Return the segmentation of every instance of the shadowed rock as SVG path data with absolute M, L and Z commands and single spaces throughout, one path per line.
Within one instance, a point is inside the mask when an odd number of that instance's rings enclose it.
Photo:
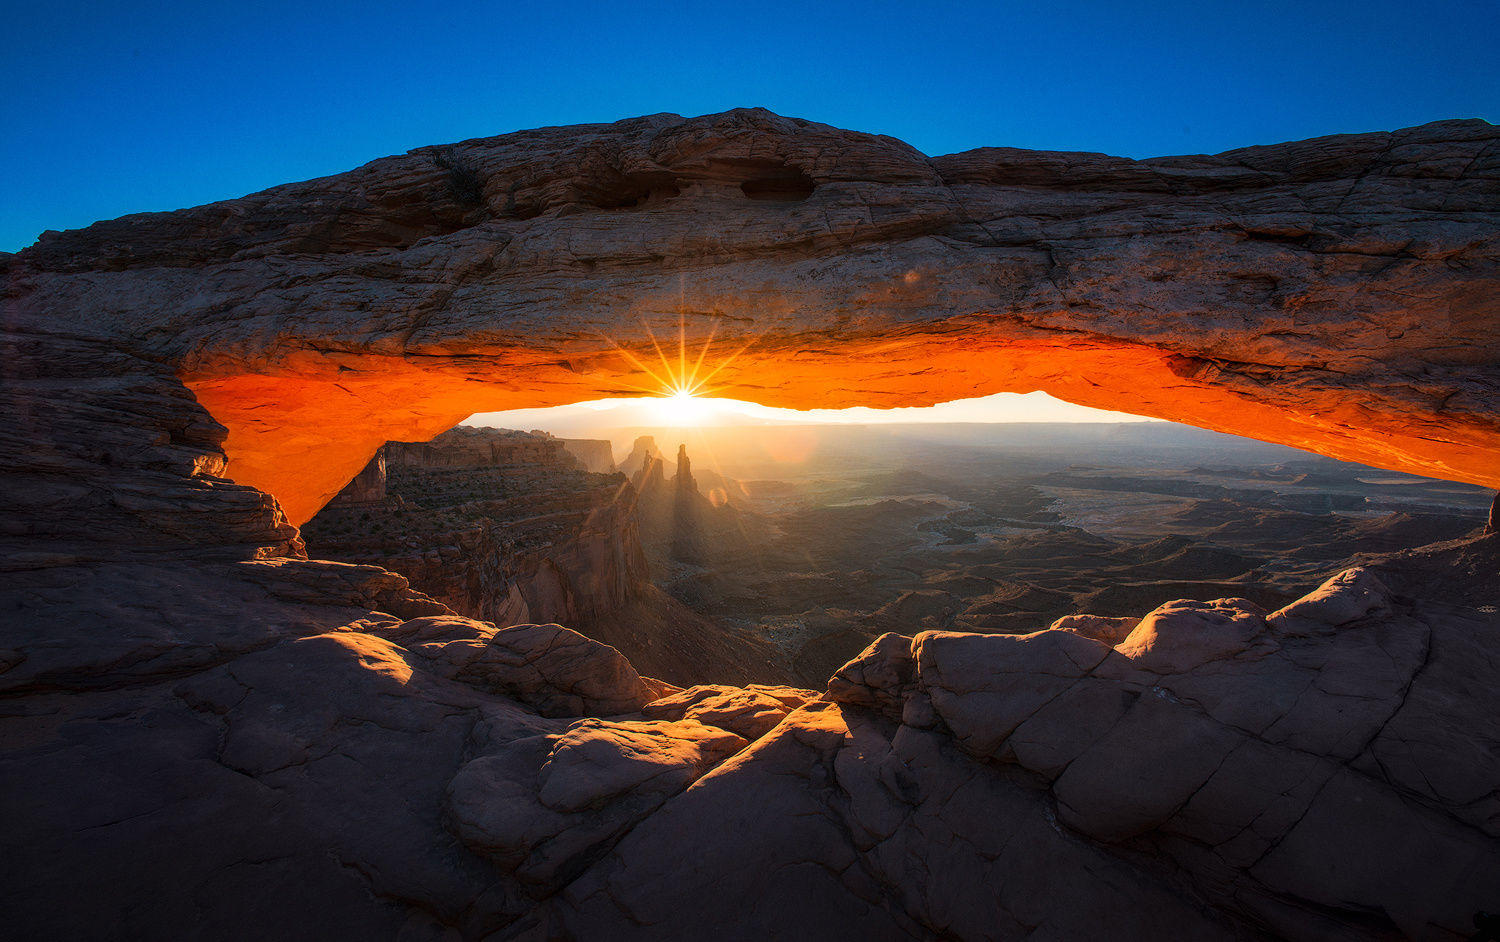
M 606 850 L 612 841 L 747 742 L 742 737 L 694 722 L 606 722 L 588 720 L 575 723 L 562 735 L 520 739 L 463 766 L 448 787 L 448 804 L 460 839 L 528 883 L 552 889 L 572 878 Z
M 549 716 L 613 715 L 632 712 L 654 698 L 650 689 L 619 651 L 557 625 L 517 625 L 497 630 L 493 625 L 455 616 L 418 619 L 386 630 L 391 637 L 400 638 L 409 650 L 429 661 L 434 672 L 513 699 Z

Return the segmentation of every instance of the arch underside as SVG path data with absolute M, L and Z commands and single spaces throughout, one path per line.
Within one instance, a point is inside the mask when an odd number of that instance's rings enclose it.
M 1496 486 L 1492 429 L 1480 422 L 1468 427 L 1376 414 L 1361 395 L 1323 389 L 1325 401 L 1314 409 L 1295 399 L 1249 394 L 1239 376 L 1225 383 L 1222 367 L 1188 361 L 1147 346 L 1085 346 L 1064 338 L 1053 342 L 1011 342 L 973 334 L 923 334 L 820 350 L 816 338 L 741 353 L 713 379 L 717 395 L 795 409 L 924 405 L 1003 392 L 1043 391 L 1076 404 L 1140 414 L 1279 443 L 1384 468 Z M 657 382 L 612 347 L 604 345 L 560 360 L 554 352 L 519 349 L 479 358 L 402 358 L 333 354 L 302 361 L 294 373 L 188 377 L 194 395 L 229 431 L 224 444 L 231 478 L 276 496 L 295 525 L 309 519 L 389 440 L 426 440 L 477 412 L 557 405 L 615 396 L 641 395 Z

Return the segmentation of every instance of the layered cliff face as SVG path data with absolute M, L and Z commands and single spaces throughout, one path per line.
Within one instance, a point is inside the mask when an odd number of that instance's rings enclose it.
M 387 464 L 410 466 L 423 469 L 493 467 L 552 469 L 560 471 L 573 470 L 582 467 L 564 441 L 544 433 L 513 430 L 457 426 L 427 441 L 415 442 L 392 441 L 381 448 Z
M 330 502 L 329 507 L 377 504 L 383 501 L 387 494 L 387 474 L 385 449 L 383 447 L 370 461 Z
M 1080 618 L 1016 638 L 909 630 L 885 636 L 824 691 L 706 686 L 680 692 L 642 675 L 615 650 L 556 626 L 497 626 L 456 616 L 385 569 L 300 559 L 297 530 L 389 440 L 423 440 L 471 413 L 616 395 L 651 382 L 627 355 L 650 349 L 641 318 L 683 323 L 697 341 L 717 327 L 723 393 L 776 405 L 896 405 L 1040 387 L 1073 401 L 1187 421 L 1401 469 L 1497 484 L 1497 130 L 1475 121 L 1150 162 L 996 149 L 930 159 L 899 142 L 754 111 L 531 131 L 384 159 L 347 174 L 178 213 L 141 215 L 55 235 L 5 262 L 6 435 L 1 436 L 0 685 L 6 704 L 0 754 L 0 869 L 6 930 L 30 938 L 823 938 L 1456 938 L 1500 903 L 1494 677 L 1500 672 L 1496 535 L 1369 562 L 1274 613 L 1241 599 L 1172 603 L 1118 625 Z
M 707 677 L 728 682 L 768 681 L 776 675 L 766 644 L 744 630 L 724 626 L 699 615 L 656 587 L 642 540 L 637 493 L 620 473 L 602 474 L 582 470 L 569 442 L 541 433 L 460 427 L 424 443 L 390 442 L 350 485 L 302 529 L 313 556 L 386 569 L 405 577 L 411 588 L 466 616 L 503 626 L 556 622 L 617 647 L 643 671 L 683 684 Z M 385 470 L 382 499 L 354 501 L 347 495 L 363 489 L 377 467 Z M 655 498 L 646 502 L 648 527 L 657 519 Z
M 457 428 L 425 443 L 390 442 L 372 462 L 384 468 L 389 500 L 357 503 L 341 499 L 330 504 L 303 529 L 315 556 L 384 567 L 406 576 L 414 588 L 467 615 L 503 625 L 557 621 L 586 631 L 595 618 L 618 611 L 650 588 L 649 575 L 633 517 L 633 497 L 621 477 L 584 472 L 562 441 L 546 435 L 495 429 Z M 349 487 L 357 486 L 368 468 Z

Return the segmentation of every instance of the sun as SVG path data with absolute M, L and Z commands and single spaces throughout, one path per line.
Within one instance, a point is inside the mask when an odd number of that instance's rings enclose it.
M 671 395 L 655 398 L 652 404 L 660 422 L 671 427 L 694 427 L 708 423 L 714 418 L 717 408 L 712 400 L 698 397 L 693 389 L 679 388 L 672 391 Z
M 709 397 L 719 387 L 710 387 L 709 382 L 733 362 L 755 342 L 753 338 L 712 367 L 706 374 L 702 372 L 718 327 L 716 322 L 694 360 L 689 366 L 685 322 L 679 317 L 676 364 L 670 360 L 649 324 L 642 323 L 661 367 L 659 371 L 607 336 L 600 335 L 614 347 L 635 367 L 646 374 L 659 385 L 655 388 L 633 387 L 653 394 L 651 401 L 659 423 L 672 427 L 695 427 L 714 423 L 721 411 L 718 404 Z

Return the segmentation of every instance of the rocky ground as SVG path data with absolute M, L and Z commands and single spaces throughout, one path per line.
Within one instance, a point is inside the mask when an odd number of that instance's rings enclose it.
M 1500 761 L 1487 694 L 1500 663 L 1496 536 L 1368 561 L 1275 613 L 1244 599 L 1169 603 L 1126 625 L 1094 617 L 1025 636 L 927 631 L 884 635 L 820 689 L 703 686 L 682 690 L 640 676 L 618 652 L 560 627 L 496 627 L 446 613 L 379 569 L 310 561 L 53 564 L 7 573 L 0 792 L 9 815 L 0 862 L 7 930 L 32 938 L 135 937 L 258 937 L 497 938 L 1088 938 L 1105 925 L 1114 938 L 1458 938 L 1500 887 Z

